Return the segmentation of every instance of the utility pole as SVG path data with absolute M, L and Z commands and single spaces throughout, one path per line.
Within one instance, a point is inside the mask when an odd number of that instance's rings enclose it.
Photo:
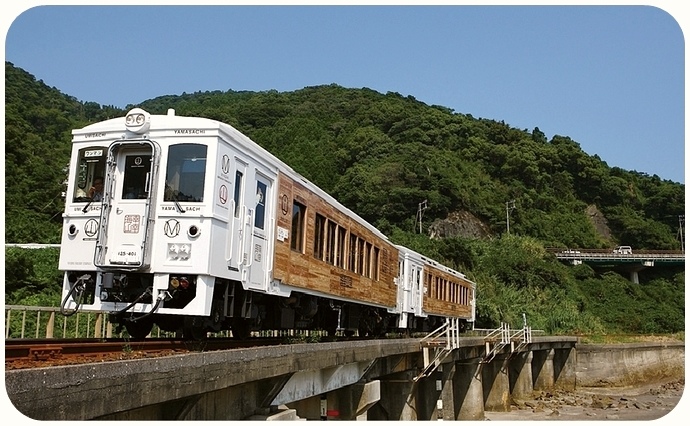
M 684 244 L 683 231 L 684 219 L 684 215 L 679 215 L 679 232 L 681 245 L 681 249 L 684 253 Z
M 419 223 L 419 232 L 421 235 L 422 231 L 422 223 L 423 211 L 427 209 L 427 200 L 424 200 L 424 201 L 418 204 L 418 210 L 417 215 Z
M 506 219 L 507 233 L 509 236 L 510 232 L 510 225 L 509 214 L 512 209 L 514 209 L 514 199 L 510 201 L 506 202 Z

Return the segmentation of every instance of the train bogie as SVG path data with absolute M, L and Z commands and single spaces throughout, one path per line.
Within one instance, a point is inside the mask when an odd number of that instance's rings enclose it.
M 198 338 L 208 331 L 231 329 L 236 336 L 247 336 L 251 330 L 304 328 L 374 335 L 397 329 L 423 328 L 449 315 L 473 321 L 473 286 L 464 276 L 389 241 L 385 235 L 229 125 L 212 120 L 169 115 L 151 115 L 135 107 L 126 117 L 109 120 L 74 131 L 59 268 L 65 272 L 63 283 L 63 312 L 68 315 L 78 310 L 106 311 L 134 337 L 144 337 L 155 323 L 162 329 Z M 103 192 L 96 194 L 93 183 L 102 178 Z

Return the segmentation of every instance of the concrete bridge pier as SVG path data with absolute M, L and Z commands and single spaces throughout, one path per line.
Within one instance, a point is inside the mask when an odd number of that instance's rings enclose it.
M 371 407 L 368 413 L 368 420 L 408 420 L 413 421 L 418 420 L 417 415 L 416 383 L 412 380 L 416 377 L 416 370 L 407 370 L 380 378 L 380 398 L 379 402 Z
M 576 376 L 577 352 L 574 347 L 569 347 L 571 348 L 554 349 L 553 365 L 554 371 L 554 383 L 557 388 L 565 390 L 575 390 L 576 386 Z
M 527 352 L 520 352 L 513 355 L 509 363 L 509 381 L 510 395 L 514 398 L 518 398 L 519 399 L 529 397 L 533 392 L 532 364 L 533 356 L 532 351 Z
M 482 379 L 484 407 L 485 411 L 505 412 L 510 410 L 510 406 L 509 365 L 509 354 L 505 354 L 501 353 L 496 355 L 490 363 L 484 364 L 482 371 Z
M 427 377 L 420 378 L 417 383 L 417 419 L 427 421 L 434 420 L 439 420 L 439 412 L 437 408 L 438 401 L 441 397 L 441 393 L 443 380 L 443 373 L 444 364 L 441 364 L 436 371 Z
M 555 380 L 554 375 L 554 349 L 546 349 L 544 350 L 533 350 L 532 369 L 533 390 L 545 390 L 553 388 Z
M 380 401 L 381 393 L 381 384 L 379 380 L 375 380 L 368 382 L 360 382 L 334 391 L 331 403 L 327 410 L 327 416 L 329 411 L 333 414 L 337 413 L 339 415 L 331 417 L 337 417 L 338 420 L 368 420 L 368 410 L 374 405 Z
M 463 359 L 463 361 L 450 364 L 444 364 L 444 369 L 442 373 L 442 389 L 441 394 L 442 404 L 443 420 L 484 420 L 484 411 L 482 379 L 482 367 L 485 365 L 480 363 L 481 358 L 471 358 Z

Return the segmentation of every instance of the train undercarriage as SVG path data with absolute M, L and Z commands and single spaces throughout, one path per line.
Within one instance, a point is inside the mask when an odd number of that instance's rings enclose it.
M 216 278 L 211 306 L 211 313 L 207 316 L 183 315 L 157 312 L 159 305 L 174 309 L 183 309 L 197 296 L 197 278 L 193 276 L 171 276 L 168 291 L 154 297 L 151 274 L 125 273 L 104 273 L 99 296 L 102 302 L 127 303 L 126 307 L 108 315 L 110 322 L 116 325 L 118 334 L 124 328 L 132 339 L 142 339 L 148 336 L 155 326 L 180 338 L 197 340 L 205 338 L 207 334 L 230 330 L 234 338 L 247 339 L 253 331 L 270 330 L 323 330 L 330 336 L 340 333 L 346 336 L 381 337 L 390 332 L 406 334 L 413 332 L 429 332 L 444 322 L 442 317 L 418 318 L 410 315 L 407 328 L 398 328 L 397 315 L 390 313 L 384 308 L 336 300 L 295 292 L 288 298 L 244 290 L 240 282 Z M 78 277 L 74 273 L 68 277 L 73 289 L 68 296 L 81 305 L 91 304 L 96 296 L 96 273 L 89 273 Z M 136 313 L 131 308 L 137 304 L 147 304 L 153 307 L 149 313 Z M 63 314 L 71 314 L 63 310 Z

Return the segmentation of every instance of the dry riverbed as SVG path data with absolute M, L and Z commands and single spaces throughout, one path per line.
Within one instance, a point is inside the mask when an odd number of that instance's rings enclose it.
M 534 392 L 530 399 L 512 401 L 510 412 L 485 412 L 485 419 L 498 421 L 511 420 L 549 420 L 553 421 L 566 420 L 627 420 L 631 421 L 660 419 L 674 410 L 672 417 L 677 420 L 683 418 L 690 409 L 690 403 L 687 396 L 681 401 L 684 389 L 684 379 L 641 386 L 607 388 L 579 388 L 574 391 L 559 390 Z

